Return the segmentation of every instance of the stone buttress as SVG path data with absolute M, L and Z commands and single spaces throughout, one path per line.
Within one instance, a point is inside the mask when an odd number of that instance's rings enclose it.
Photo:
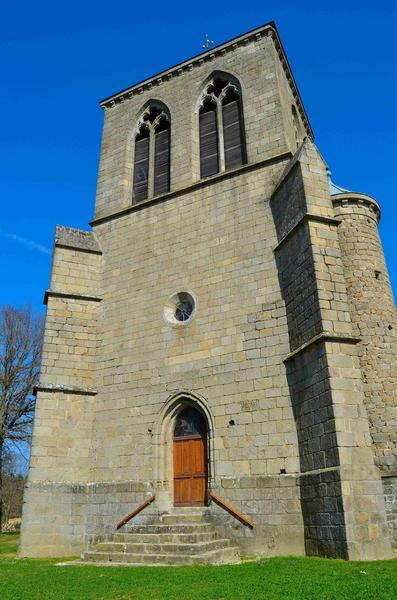
M 300 479 L 301 499 L 307 553 L 355 559 L 387 558 L 391 555 L 380 474 L 374 463 L 362 382 L 362 374 L 357 345 L 360 341 L 352 326 L 338 234 L 339 220 L 335 218 L 329 188 L 326 166 L 314 145 L 307 139 L 296 154 L 273 195 L 271 203 L 279 240 L 275 250 L 281 289 L 286 305 L 290 344 L 290 352 L 285 362 L 298 435 L 301 473 Z
M 90 479 L 91 464 L 92 430 L 95 408 L 95 387 L 98 313 L 100 305 L 99 291 L 101 252 L 93 235 L 89 232 L 57 226 L 50 287 L 44 295 L 47 308 L 45 334 L 42 355 L 40 382 L 37 388 L 36 413 L 34 425 L 29 477 L 24 499 L 24 515 L 21 533 L 22 555 L 67 555 L 80 553 L 85 530 L 85 520 L 87 483 Z

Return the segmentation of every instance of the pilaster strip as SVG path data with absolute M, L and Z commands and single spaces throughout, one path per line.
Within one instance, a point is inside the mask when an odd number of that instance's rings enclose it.
M 344 336 L 330 333 L 330 332 L 323 331 L 318 334 L 309 340 L 287 355 L 283 362 L 285 363 L 299 355 L 307 350 L 317 343 L 326 342 L 340 343 L 353 344 L 357 344 L 361 342 L 361 338 L 352 336 Z
M 43 304 L 47 305 L 49 298 L 53 297 L 58 298 L 71 299 L 89 301 L 97 302 L 101 302 L 103 298 L 81 294 L 62 292 L 47 290 L 44 295 Z
M 144 200 L 136 204 L 127 207 L 115 212 L 93 220 L 88 223 L 92 226 L 98 225 L 108 221 L 114 219 L 124 216 L 136 211 L 142 210 L 150 206 L 170 200 L 179 196 L 187 194 L 206 187 L 212 184 L 225 179 L 231 178 L 237 175 L 256 170 L 266 166 L 280 162 L 287 159 L 291 159 L 292 153 L 288 151 L 254 163 L 247 164 L 231 170 L 216 174 L 203 180 L 200 180 L 190 185 L 183 188 Z
M 298 221 L 287 233 L 278 243 L 273 250 L 275 252 L 279 250 L 283 245 L 300 227 L 309 222 L 316 222 L 330 225 L 337 226 L 341 223 L 341 220 L 336 218 L 319 215 L 309 213 L 305 213 Z

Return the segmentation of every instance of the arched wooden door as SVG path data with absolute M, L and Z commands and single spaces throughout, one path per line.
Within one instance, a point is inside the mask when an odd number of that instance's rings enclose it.
M 208 474 L 207 465 L 207 428 L 205 419 L 199 411 L 189 406 L 182 410 L 177 417 L 174 430 L 173 453 L 174 483 L 174 506 L 198 506 L 206 504 Z

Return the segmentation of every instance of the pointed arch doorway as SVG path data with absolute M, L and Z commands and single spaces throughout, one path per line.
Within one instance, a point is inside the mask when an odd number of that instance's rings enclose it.
M 175 420 L 173 440 L 174 499 L 174 506 L 202 506 L 206 504 L 207 497 L 208 475 L 207 444 L 207 423 L 202 413 L 192 406 L 187 406 L 180 411 Z

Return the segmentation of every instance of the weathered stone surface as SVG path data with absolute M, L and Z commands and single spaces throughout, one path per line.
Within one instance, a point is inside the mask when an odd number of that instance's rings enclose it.
M 310 138 L 311 132 L 276 35 L 271 26 L 231 42 L 135 88 L 103 103 L 106 109 L 93 232 L 57 227 L 50 287 L 47 294 L 47 318 L 30 469 L 22 527 L 22 555 L 27 556 L 75 554 L 83 550 L 83 542 L 114 534 L 116 522 L 153 493 L 156 501 L 136 517 L 136 534 L 158 534 L 156 520 L 173 508 L 173 426 L 181 407 L 194 404 L 206 419 L 208 428 L 208 487 L 255 524 L 253 531 L 213 503 L 209 515 L 221 538 L 231 538 L 245 555 L 312 554 L 359 558 L 382 558 L 391 554 L 385 515 L 393 526 L 394 478 L 385 486 L 386 511 L 380 476 L 374 462 L 393 473 L 395 442 L 395 314 L 374 218 L 365 204 L 338 205 L 330 195 L 325 163 Z M 198 109 L 203 86 L 216 73 L 229 73 L 241 83 L 247 164 L 200 181 Z M 135 131 L 143 109 L 152 99 L 165 103 L 171 115 L 171 192 L 133 205 L 132 189 Z M 171 297 L 187 291 L 196 301 L 193 317 L 186 323 L 173 323 L 167 318 Z M 179 535 L 194 535 L 187 524 Z M 376 319 L 376 302 L 383 305 Z
M 329 192 L 326 165 L 312 143 L 306 140 L 299 152 L 293 168 L 285 173 L 271 200 L 271 204 L 280 242 L 275 249 L 281 292 L 285 302 L 291 351 L 286 360 L 287 377 L 297 429 L 301 472 L 301 496 L 306 552 L 310 554 L 360 559 L 391 556 L 391 547 L 387 534 L 386 517 L 380 477 L 374 465 L 368 421 L 364 406 L 363 377 L 356 345 L 359 340 L 353 334 L 337 227 L 340 223 L 332 217 L 333 208 Z M 368 524 L 364 525 L 359 503 L 366 500 L 368 521 L 379 523 L 379 527 L 373 528 Z M 288 205 L 288 222 L 284 219 Z M 308 211 L 302 216 L 304 207 Z
M 57 224 L 55 236 L 55 246 L 62 246 L 85 251 L 97 254 L 101 254 L 101 251 L 93 232 L 76 229 L 59 225 Z
M 354 334 L 360 337 L 362 341 L 358 347 L 361 367 L 364 375 L 363 387 L 365 398 L 365 404 L 370 421 L 370 427 L 376 463 L 383 472 L 397 470 L 397 387 L 396 383 L 397 371 L 397 316 L 389 278 L 378 231 L 379 208 L 375 200 L 362 194 L 341 193 L 332 197 L 335 213 L 342 221 L 338 230 L 342 253 L 344 274 L 347 286 L 350 312 Z
M 386 512 L 388 524 L 390 529 L 390 534 L 392 541 L 393 548 L 397 550 L 397 476 L 390 476 L 388 477 L 383 477 L 382 481 L 383 485 L 385 501 Z

